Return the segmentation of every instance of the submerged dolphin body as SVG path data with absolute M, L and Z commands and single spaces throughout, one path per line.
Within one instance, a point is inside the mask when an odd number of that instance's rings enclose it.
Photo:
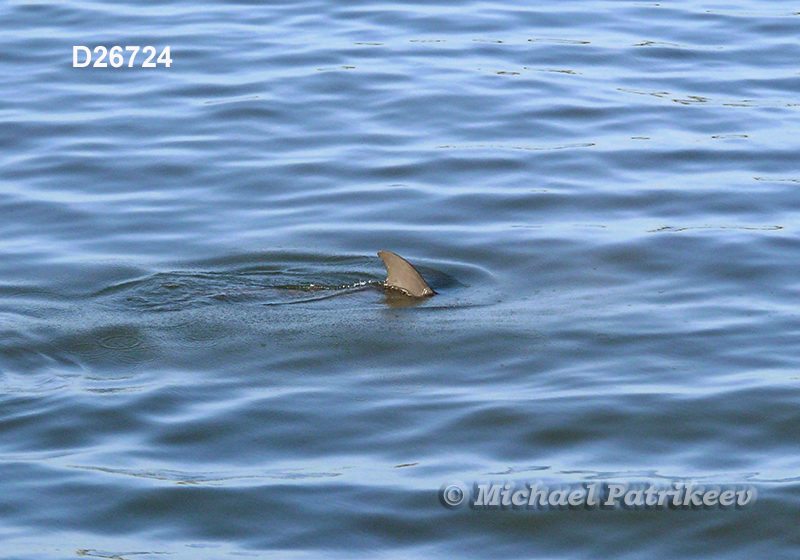
M 398 290 L 409 296 L 420 298 L 435 295 L 436 291 L 432 290 L 415 268 L 403 258 L 396 254 L 388 251 L 380 251 L 376 254 L 382 259 L 387 271 L 387 278 L 384 285 L 387 288 Z

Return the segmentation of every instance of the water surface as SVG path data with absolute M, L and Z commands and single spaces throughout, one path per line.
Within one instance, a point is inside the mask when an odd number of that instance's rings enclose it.
M 798 15 L 780 3 L 705 4 L 694 2 L 439 3 L 73 2 L 13 1 L 0 6 L 0 508 L 4 558 L 200 558 L 253 557 L 482 558 L 488 553 L 510 558 L 749 558 L 756 549 L 776 558 L 797 558 L 800 486 L 798 262 L 800 55 Z M 437 495 L 443 483 L 483 481 L 751 484 L 759 491 L 755 505 L 739 511 L 481 511 L 443 508 Z M 96 68 L 71 66 L 74 45 L 170 46 L 172 65 Z M 378 249 L 395 251 L 412 261 L 439 295 L 413 303 L 384 294 Z

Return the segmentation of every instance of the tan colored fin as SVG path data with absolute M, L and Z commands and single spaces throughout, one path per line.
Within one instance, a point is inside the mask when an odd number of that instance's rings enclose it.
M 387 251 L 380 251 L 376 254 L 382 259 L 387 271 L 387 278 L 384 284 L 386 288 L 399 290 L 412 297 L 425 297 L 434 295 L 436 292 L 432 290 L 419 273 L 411 264 L 397 254 Z

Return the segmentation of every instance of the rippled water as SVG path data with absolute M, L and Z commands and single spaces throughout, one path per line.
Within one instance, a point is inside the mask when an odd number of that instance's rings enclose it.
M 343 557 L 750 558 L 758 549 L 775 558 L 797 558 L 800 496 L 799 189 L 800 17 L 787 3 L 699 3 L 695 2 L 425 3 L 32 2 L 13 0 L 0 5 L 0 534 L 3 558 L 108 558 Z M 748 509 L 482 511 L 442 507 L 439 488 L 487 481 L 548 484 L 693 482 L 753 486 L 759 497 Z M 112 68 L 72 67 L 74 45 L 170 46 L 172 65 Z M 419 302 L 384 293 L 378 249 L 395 251 L 413 262 L 439 295 Z

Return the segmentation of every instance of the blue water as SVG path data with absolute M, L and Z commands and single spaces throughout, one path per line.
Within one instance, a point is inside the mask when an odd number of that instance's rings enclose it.
M 800 219 L 800 17 L 788 3 L 575 1 L 553 3 L 197 2 L 7 1 L 0 11 L 0 558 L 486 558 L 752 558 L 797 558 L 800 551 Z M 467 486 L 484 481 L 748 484 L 757 489 L 758 500 L 746 509 L 483 511 L 442 507 L 438 490 L 455 481 Z M 73 46 L 170 46 L 171 65 L 144 69 L 141 51 L 132 66 L 73 68 Z M 439 295 L 415 302 L 383 292 L 379 249 L 398 252 L 415 265 Z

